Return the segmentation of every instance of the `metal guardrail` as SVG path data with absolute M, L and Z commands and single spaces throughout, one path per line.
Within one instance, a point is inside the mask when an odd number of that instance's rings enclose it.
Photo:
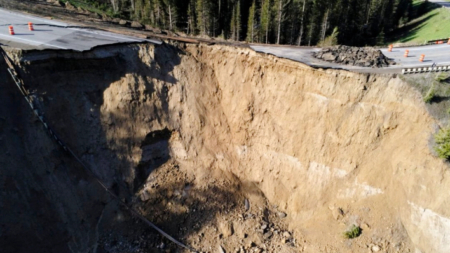
M 435 67 L 428 67 L 410 68 L 406 68 L 402 69 L 402 74 L 416 74 L 430 72 L 435 72 L 450 71 L 450 66 L 437 66 Z
M 446 44 L 448 41 L 450 37 L 446 38 L 440 39 L 425 41 L 427 42 L 425 43 L 426 45 L 435 44 Z

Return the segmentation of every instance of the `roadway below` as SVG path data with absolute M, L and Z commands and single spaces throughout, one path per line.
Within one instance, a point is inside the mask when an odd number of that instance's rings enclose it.
M 437 4 L 442 6 L 446 8 L 450 8 L 450 2 L 447 2 L 443 0 L 428 0 L 429 2 Z
M 160 40 L 144 39 L 93 29 L 71 26 L 66 23 L 18 13 L 0 8 L 0 43 L 7 45 L 24 49 L 56 49 L 80 51 L 86 51 L 98 46 L 122 43 L 137 43 L 148 42 L 156 44 L 161 44 Z M 13 25 L 15 35 L 10 35 L 8 27 Z M 32 22 L 34 27 L 34 31 L 28 30 L 28 22 Z
M 435 45 L 408 47 L 403 47 L 393 48 L 392 52 L 388 52 L 387 48 L 380 49 L 385 56 L 394 60 L 397 63 L 388 67 L 380 68 L 373 68 L 345 65 L 333 63 L 317 59 L 313 57 L 313 53 L 320 51 L 320 48 L 295 47 L 293 46 L 276 46 L 252 45 L 249 47 L 258 52 L 265 53 L 300 62 L 316 68 L 333 69 L 343 69 L 356 72 L 365 73 L 401 73 L 401 70 L 405 68 L 430 67 L 434 62 L 438 66 L 446 66 L 450 65 L 450 45 L 446 44 L 439 44 Z M 421 54 L 425 54 L 425 60 L 422 62 L 418 61 Z M 404 57 L 405 50 L 409 50 L 409 54 L 408 57 Z

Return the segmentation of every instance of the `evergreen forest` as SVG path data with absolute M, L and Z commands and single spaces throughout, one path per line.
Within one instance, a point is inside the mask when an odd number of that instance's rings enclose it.
M 385 36 L 417 16 L 412 0 L 86 0 L 110 11 L 114 16 L 138 21 L 161 29 L 188 34 L 259 43 L 303 45 L 321 45 L 331 36 L 335 43 L 354 46 L 381 45 L 385 44 Z

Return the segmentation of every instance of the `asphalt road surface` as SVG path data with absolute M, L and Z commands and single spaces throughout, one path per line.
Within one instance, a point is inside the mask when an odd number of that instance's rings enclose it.
M 65 23 L 27 15 L 21 14 L 0 8 L 0 43 L 16 47 L 27 49 L 57 49 L 81 51 L 89 50 L 97 46 L 121 43 L 129 43 L 148 42 L 156 44 L 162 44 L 157 40 L 148 40 L 97 30 L 73 27 Z M 34 26 L 34 31 L 28 30 L 28 22 L 32 22 Z M 15 35 L 9 35 L 9 26 L 13 26 Z
M 103 31 L 70 26 L 66 23 L 22 14 L 0 8 L 0 43 L 11 46 L 27 49 L 57 49 L 81 51 L 89 50 L 97 46 L 121 43 L 131 43 L 148 42 L 160 45 L 162 41 L 142 39 Z M 251 48 L 258 52 L 266 53 L 304 63 L 311 66 L 322 68 L 344 69 L 357 72 L 376 73 L 401 73 L 402 68 L 407 68 L 431 66 L 434 62 L 439 66 L 450 65 L 450 45 L 444 44 L 403 48 L 394 48 L 392 52 L 388 52 L 386 48 L 381 51 L 388 57 L 393 59 L 397 64 L 386 68 L 370 68 L 342 65 L 316 59 L 311 55 L 321 49 L 318 48 L 283 46 L 252 45 Z M 15 34 L 10 36 L 8 27 L 13 25 Z M 28 26 L 28 22 L 34 23 L 34 31 L 29 31 Z M 425 61 L 420 63 L 419 59 L 421 54 L 425 54 Z M 403 56 L 406 49 L 409 50 L 409 57 L 406 58 Z
M 316 59 L 311 55 L 321 49 L 319 48 L 311 48 L 287 46 L 274 46 L 252 45 L 251 48 L 258 52 L 270 54 L 280 57 L 304 63 L 313 67 L 321 68 L 344 69 L 357 72 L 368 73 L 401 73 L 402 68 L 429 67 L 434 63 L 438 66 L 446 66 L 450 65 L 450 45 L 446 44 L 447 40 L 444 44 L 424 46 L 397 48 L 393 48 L 392 52 L 388 52 L 387 48 L 380 49 L 384 55 L 394 60 L 397 64 L 384 68 L 372 68 L 352 66 L 337 64 Z M 419 58 L 423 54 L 426 56 L 423 62 L 419 62 Z M 404 57 L 405 50 L 409 50 L 409 57 Z
M 446 2 L 445 0 L 427 0 L 430 2 L 441 5 L 442 6 L 448 8 L 450 8 L 450 2 Z

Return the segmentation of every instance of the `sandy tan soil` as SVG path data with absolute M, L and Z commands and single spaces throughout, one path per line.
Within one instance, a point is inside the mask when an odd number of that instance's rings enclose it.
M 20 72 L 31 90 L 41 101 L 41 106 L 51 124 L 60 135 L 118 195 L 172 235 L 203 252 L 358 252 L 448 252 L 449 210 L 449 185 L 447 165 L 430 152 L 429 141 L 437 123 L 427 112 L 419 93 L 395 76 L 364 75 L 340 71 L 316 70 L 301 64 L 264 55 L 243 48 L 175 43 L 176 45 L 133 45 L 111 46 L 84 53 L 48 51 L 38 52 L 9 52 L 20 67 Z M 0 155 L 2 192 L 0 204 L 10 207 L 9 212 L 0 218 L 0 244 L 7 245 L 6 252 L 175 252 L 181 251 L 132 218 L 113 201 L 68 157 L 50 140 L 27 107 L 11 82 L 7 81 L 0 94 L 0 138 L 4 155 Z M 342 234 L 352 225 L 360 226 L 363 234 L 355 239 L 345 239 Z M 3 80 L 10 80 L 1 61 L 0 75 Z M 26 8 L 18 0 L 13 8 Z M 31 247 L 22 242 L 26 237 Z

